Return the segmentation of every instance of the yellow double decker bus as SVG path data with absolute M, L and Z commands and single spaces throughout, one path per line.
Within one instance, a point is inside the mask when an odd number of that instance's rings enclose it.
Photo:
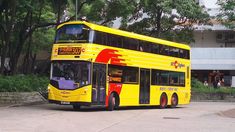
M 50 83 L 48 87 L 48 96 L 49 102 L 59 104 L 72 105 L 74 109 L 80 109 L 80 106 L 87 106 L 94 105 L 105 106 L 109 111 L 123 106 L 160 106 L 160 108 L 175 107 L 179 104 L 189 104 L 191 94 L 190 79 L 190 48 L 188 45 L 177 43 L 155 38 L 98 25 L 83 21 L 66 22 L 58 26 L 54 44 L 52 49 Z

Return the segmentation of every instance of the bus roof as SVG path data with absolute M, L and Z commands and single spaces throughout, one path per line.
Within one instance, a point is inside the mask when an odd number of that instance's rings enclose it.
M 135 33 L 121 30 L 117 29 L 111 28 L 108 27 L 95 24 L 84 21 L 70 21 L 72 22 L 68 22 L 60 24 L 57 28 L 58 29 L 63 26 L 65 25 L 72 24 L 83 24 L 89 27 L 94 30 L 105 32 L 117 35 L 124 36 L 141 40 L 149 41 L 150 42 L 157 43 L 170 46 L 181 48 L 189 50 L 190 48 L 190 46 L 185 44 L 173 42 L 171 41 L 161 39 L 148 36 L 142 35 Z

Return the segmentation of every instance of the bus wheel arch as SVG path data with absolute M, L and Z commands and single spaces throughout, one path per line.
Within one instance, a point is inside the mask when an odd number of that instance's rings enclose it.
M 163 109 L 167 107 L 168 102 L 168 98 L 166 93 L 164 92 L 163 92 L 160 97 L 160 108 Z
M 171 108 L 175 108 L 178 104 L 178 95 L 175 93 L 173 93 L 171 97 Z
M 120 103 L 120 99 L 118 94 L 116 92 L 112 92 L 109 97 L 108 102 L 108 110 L 111 111 L 118 108 Z

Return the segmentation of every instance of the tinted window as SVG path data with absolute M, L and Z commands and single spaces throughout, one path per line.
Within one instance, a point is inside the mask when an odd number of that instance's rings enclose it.
M 162 55 L 168 55 L 169 49 L 169 47 L 164 45 L 160 45 L 160 49 L 159 53 Z
M 89 38 L 89 30 L 90 30 L 87 26 L 79 24 L 75 24 L 77 25 L 65 25 L 58 29 L 57 32 L 56 36 L 55 43 L 76 43 L 83 42 L 81 43 L 88 42 Z
M 170 85 L 177 86 L 179 85 L 179 73 L 177 72 L 170 72 Z
M 121 82 L 126 83 L 137 83 L 138 82 L 139 70 L 138 68 L 132 67 L 123 67 L 123 71 L 124 75 L 123 73 L 124 77 L 123 75 L 123 81 Z
M 158 70 L 152 70 L 152 76 L 151 74 L 152 78 L 151 83 L 153 85 L 155 85 L 159 84 L 160 71 Z
M 145 52 L 151 52 L 151 43 L 144 41 L 139 41 L 139 50 Z
M 104 45 L 108 44 L 107 43 L 107 37 L 106 33 L 101 32 L 97 31 L 95 33 L 95 38 L 94 43 Z
M 138 50 L 138 40 L 129 38 L 124 38 L 123 41 L 123 48 L 134 50 Z
M 185 86 L 185 73 L 179 73 L 179 85 L 181 86 Z
M 163 85 L 178 86 L 185 86 L 185 73 L 181 72 L 168 71 L 160 70 L 152 70 L 152 85 Z
M 178 48 L 155 43 L 139 40 L 117 35 L 104 33 L 103 32 L 95 31 L 95 40 L 94 42 L 98 44 L 107 45 L 114 47 L 116 47 L 133 50 L 147 52 L 164 55 L 176 57 L 188 59 L 190 58 L 189 50 L 186 50 Z
M 160 74 L 160 78 L 159 79 L 160 85 L 169 85 L 169 72 L 167 71 L 161 71 Z
M 152 53 L 159 54 L 159 50 L 161 49 L 159 49 L 160 47 L 160 46 L 156 44 L 152 44 L 151 51 Z
M 109 81 L 111 83 L 121 83 L 122 82 L 123 70 L 121 67 L 112 65 L 109 65 L 108 71 Z
M 112 83 L 138 83 L 139 69 L 135 67 L 120 66 L 110 65 L 109 65 L 108 72 L 109 78 L 109 82 Z
M 179 49 L 174 47 L 170 47 L 169 51 L 169 55 L 175 57 L 179 57 Z

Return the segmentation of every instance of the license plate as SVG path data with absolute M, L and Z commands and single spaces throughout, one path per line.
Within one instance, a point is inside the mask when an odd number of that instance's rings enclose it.
M 70 102 L 62 101 L 61 100 L 61 104 L 70 104 Z

